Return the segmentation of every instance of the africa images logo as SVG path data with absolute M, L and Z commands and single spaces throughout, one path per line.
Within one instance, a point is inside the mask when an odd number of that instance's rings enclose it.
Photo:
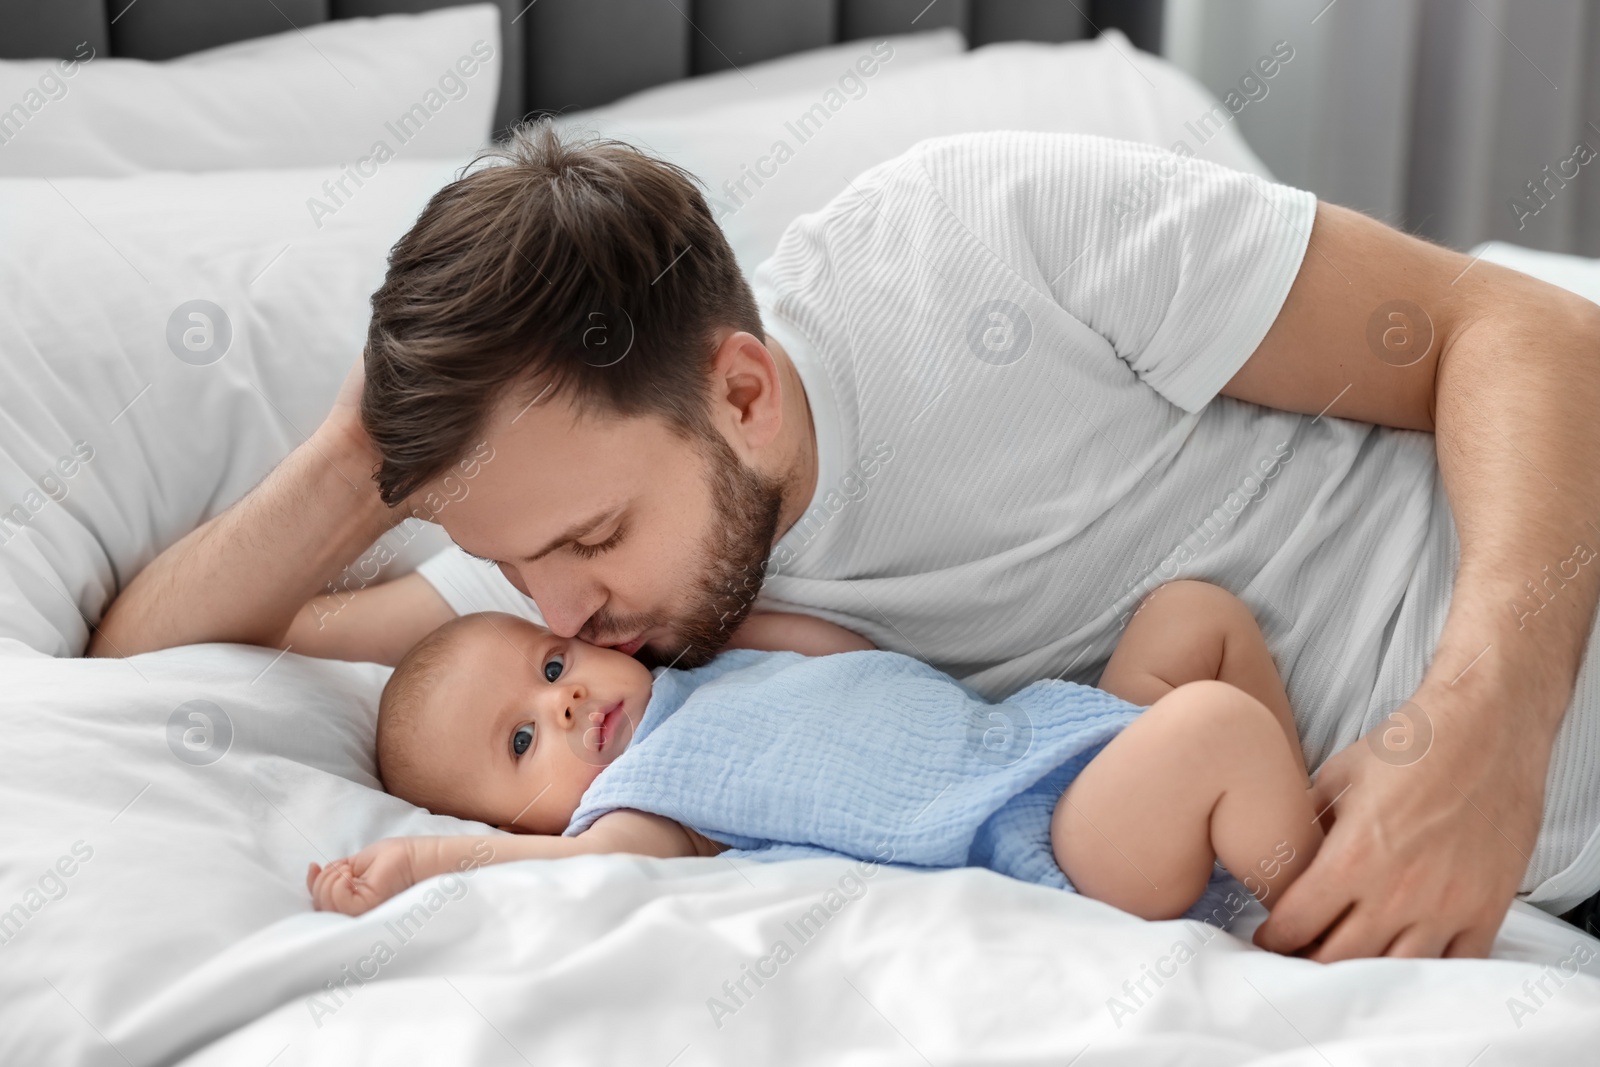
M 1020 307 L 1008 300 L 993 299 L 979 306 L 969 320 L 966 338 L 969 349 L 981 360 L 994 366 L 1004 366 L 1017 362 L 1027 353 L 1032 339 L 1031 320 Z
M 193 366 L 207 366 L 220 360 L 230 348 L 232 339 L 231 321 L 226 313 L 219 305 L 205 299 L 194 299 L 179 305 L 168 318 L 165 334 L 169 350 L 180 360 Z
M 209 700 L 197 699 L 180 704 L 169 716 L 166 728 L 166 736 L 169 749 L 180 761 L 193 766 L 207 766 L 220 760 L 230 748 L 233 737 L 231 719 L 221 707 Z

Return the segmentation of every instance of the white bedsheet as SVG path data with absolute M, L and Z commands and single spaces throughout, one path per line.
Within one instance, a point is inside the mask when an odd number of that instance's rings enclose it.
M 1539 968 L 1501 961 L 1357 961 L 1330 966 L 1274 956 L 1194 923 L 1143 923 L 1099 903 L 975 869 L 935 873 L 881 870 L 801 940 L 795 925 L 851 872 L 844 860 L 733 868 L 721 859 L 653 860 L 588 856 L 566 863 L 533 862 L 483 869 L 398 949 L 374 982 L 313 998 L 303 992 L 372 954 L 375 942 L 399 943 L 389 925 L 420 893 L 355 921 L 302 915 L 213 962 L 212 981 L 166 1000 L 138 1021 L 143 1034 L 193 1032 L 193 1020 L 238 1018 L 249 1023 L 183 1062 L 189 1065 L 401 1063 L 456 1064 L 937 1064 L 1420 1064 L 1591 1063 L 1600 1030 L 1600 980 L 1573 978 L 1518 1028 L 1505 1003 Z M 1583 936 L 1529 907 L 1510 921 L 1497 950 L 1507 955 L 1567 955 Z M 1180 939 L 1197 944 L 1212 937 L 1162 985 L 1129 1010 L 1111 1010 L 1112 998 L 1135 1005 L 1122 986 L 1165 958 Z M 723 990 L 767 957 L 762 986 L 746 977 L 747 997 Z M 226 979 L 237 992 L 227 1000 L 216 993 Z
M 17 908 L 0 944 L 0 1062 L 8 1065 L 287 1064 L 802 1063 L 1068 1064 L 1119 1063 L 1404 1063 L 1476 1064 L 1582 1062 L 1600 1036 L 1600 943 L 1526 905 L 1512 911 L 1490 961 L 1361 961 L 1328 966 L 1262 953 L 1243 940 L 1191 923 L 1145 923 L 1096 902 L 974 870 L 929 873 L 877 868 L 855 888 L 847 861 L 735 866 L 721 858 L 660 861 L 614 856 L 487 866 L 456 882 L 430 881 L 359 919 L 310 912 L 304 869 L 390 834 L 492 830 L 424 813 L 373 788 L 371 730 L 384 667 L 321 661 L 239 646 L 207 644 L 115 661 L 75 661 L 25 654 L 4 657 L 0 709 L 0 910 Z M 738 1001 L 723 990 L 750 966 L 772 976 Z M 835 906 L 804 940 L 792 928 L 816 904 Z M 210 701 L 211 733 L 187 716 L 194 700 Z M 1522 986 L 1545 976 L 1546 993 L 1534 1001 Z M 1180 966 L 1173 952 L 1181 939 L 1195 950 Z M 347 994 L 327 992 L 352 974 Z M 1149 969 L 1171 973 L 1157 989 Z

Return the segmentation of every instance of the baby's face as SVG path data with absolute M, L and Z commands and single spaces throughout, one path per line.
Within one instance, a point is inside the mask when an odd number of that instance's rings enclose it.
M 586 788 L 628 746 L 650 700 L 652 672 L 632 657 L 612 649 L 557 636 L 529 622 L 504 614 L 465 620 L 437 684 L 426 698 L 425 757 L 449 775 L 466 803 L 463 814 L 501 827 L 555 835 L 564 831 Z

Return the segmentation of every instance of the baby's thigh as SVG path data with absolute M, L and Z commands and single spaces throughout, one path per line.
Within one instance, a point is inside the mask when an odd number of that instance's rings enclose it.
M 1052 850 L 1065 875 L 1079 892 L 1151 920 L 1182 915 L 1200 896 L 1210 879 L 1215 858 L 1209 832 L 1210 813 L 1216 799 L 1216 786 L 1206 764 L 1216 757 L 1218 694 L 1207 689 L 1224 683 L 1198 681 L 1175 691 L 1156 703 L 1105 746 L 1063 793 L 1055 808 L 1051 825 Z

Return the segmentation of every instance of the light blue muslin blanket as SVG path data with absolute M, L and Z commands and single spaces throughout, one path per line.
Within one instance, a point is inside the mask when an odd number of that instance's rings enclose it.
M 611 809 L 627 808 L 660 814 L 732 848 L 722 855 L 762 861 L 832 855 L 927 868 L 981 866 L 1024 880 L 1071 890 L 1050 848 L 1049 823 L 1057 799 L 1090 759 L 1143 710 L 1102 690 L 1057 679 L 1036 681 L 1001 703 L 991 703 L 950 676 L 906 655 L 882 650 L 818 656 L 738 649 L 693 670 L 658 669 L 648 705 L 629 747 L 591 783 L 565 833 L 574 836 Z
M 1103 691 L 1067 681 L 1039 680 L 1001 704 L 991 704 L 950 676 L 911 657 L 879 650 L 821 656 L 734 649 L 698 669 L 660 671 L 630 747 L 589 786 L 566 833 L 578 833 L 612 808 L 635 808 L 671 818 L 756 860 L 831 854 L 927 867 L 981 865 L 1020 879 L 1070 888 L 1050 852 L 1050 815 L 1058 798 L 1083 765 L 1142 710 Z

